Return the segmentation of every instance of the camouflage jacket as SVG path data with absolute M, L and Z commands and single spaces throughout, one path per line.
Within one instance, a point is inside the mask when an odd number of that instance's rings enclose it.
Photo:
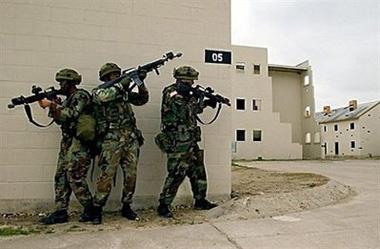
M 123 128 L 132 130 L 136 128 L 136 121 L 131 105 L 141 106 L 148 102 L 149 98 L 149 92 L 145 89 L 139 89 L 139 93 L 133 92 L 128 92 L 121 90 L 117 87 L 113 86 L 105 89 L 99 88 L 95 88 L 93 91 L 94 100 L 95 104 L 96 116 L 98 124 L 98 129 L 101 134 L 106 132 L 110 129 L 118 129 Z M 129 79 L 125 78 L 124 80 L 130 81 Z
M 77 91 L 63 101 L 62 105 L 54 109 L 50 108 L 49 112 L 49 116 L 53 118 L 56 123 L 61 126 L 63 136 L 73 137 L 75 134 L 77 122 L 80 115 L 85 112 L 88 107 L 89 109 L 92 102 L 91 96 L 86 90 L 82 89 L 78 89 Z
M 181 130 L 190 130 L 188 131 L 199 129 L 197 125 L 197 114 L 202 113 L 205 106 L 203 101 L 198 101 L 193 97 L 185 97 L 179 94 L 176 90 L 177 83 L 175 83 L 164 88 L 163 93 L 161 109 L 161 125 L 162 131 L 167 132 L 171 132 Z

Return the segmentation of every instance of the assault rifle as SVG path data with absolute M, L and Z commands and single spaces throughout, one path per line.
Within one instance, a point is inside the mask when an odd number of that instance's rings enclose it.
M 217 118 L 220 112 L 223 103 L 224 104 L 228 106 L 231 106 L 230 101 L 229 99 L 221 95 L 215 93 L 215 92 L 211 87 L 207 87 L 205 88 L 199 85 L 193 87 L 187 84 L 181 83 L 180 82 L 177 86 L 177 92 L 183 96 L 190 96 L 202 101 L 206 98 L 207 98 L 204 103 L 209 103 L 207 104 L 213 108 L 217 107 L 216 106 L 217 103 L 218 105 L 218 109 L 216 113 L 214 118 L 209 122 L 206 123 L 201 120 L 197 115 L 196 118 L 200 123 L 207 125 L 213 123 Z
M 61 89 L 58 90 L 53 87 L 50 87 L 44 90 L 40 87 L 33 85 L 31 90 L 33 94 L 29 96 L 25 97 L 21 95 L 21 96 L 11 99 L 11 103 L 7 105 L 9 109 L 11 109 L 18 105 L 24 105 L 24 108 L 28 118 L 30 122 L 39 127 L 46 127 L 50 126 L 53 122 L 55 120 L 52 120 L 49 124 L 45 125 L 42 125 L 33 120 L 31 108 L 29 104 L 43 99 L 46 98 L 50 100 L 56 99 L 55 98 L 59 95 L 64 95 Z
M 158 76 L 159 72 L 158 68 L 164 65 L 167 61 L 172 60 L 175 58 L 178 58 L 182 56 L 182 53 L 179 53 L 175 54 L 172 52 L 168 52 L 161 58 L 143 65 L 140 65 L 135 68 L 130 68 L 122 71 L 122 72 L 121 76 L 113 80 L 104 83 L 100 85 L 99 84 L 99 88 L 108 88 L 119 82 L 125 78 L 127 77 L 131 79 L 134 83 L 130 89 L 131 91 L 136 85 L 139 86 L 143 84 L 144 83 L 140 80 L 139 75 L 140 71 L 150 72 L 154 70 Z
M 42 88 L 35 85 L 33 85 L 32 88 L 31 93 L 32 91 L 33 95 L 25 97 L 21 95 L 22 96 L 16 97 L 11 99 L 11 103 L 7 105 L 9 109 L 11 109 L 18 105 L 25 105 L 41 100 L 45 98 L 51 100 L 55 99 L 58 95 L 63 95 L 62 91 L 60 90 L 55 89 L 54 87 L 50 87 L 44 90 L 42 90 Z
M 205 88 L 199 85 L 197 85 L 193 87 L 187 84 L 179 83 L 177 89 L 178 93 L 182 95 L 192 96 L 198 99 L 204 99 L 205 97 L 209 99 L 209 100 L 220 104 L 224 104 L 228 106 L 231 106 L 230 101 L 229 99 L 221 95 L 215 93 L 215 92 L 211 87 L 207 87 Z

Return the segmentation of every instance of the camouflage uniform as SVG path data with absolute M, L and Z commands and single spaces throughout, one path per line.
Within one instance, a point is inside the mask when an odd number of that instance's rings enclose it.
M 78 117 L 83 113 L 85 108 L 91 103 L 91 97 L 89 93 L 83 89 L 79 89 L 72 95 L 67 98 L 63 103 L 61 107 L 55 110 L 50 110 L 49 116 L 54 117 L 55 122 L 61 126 L 62 133 L 62 137 L 55 178 L 55 194 L 56 210 L 67 210 L 68 208 L 71 192 L 73 191 L 78 201 L 85 207 L 90 206 L 92 202 L 92 198 L 86 178 L 88 169 L 90 164 L 89 147 L 76 138 L 74 133 L 76 126 Z
M 198 101 L 192 97 L 184 97 L 176 92 L 176 84 L 172 84 L 163 90 L 163 94 L 161 112 L 162 130 L 170 139 L 173 145 L 172 150 L 167 153 L 167 165 L 168 175 L 166 179 L 162 193 L 160 195 L 160 203 L 167 205 L 171 204 L 175 196 L 180 185 L 187 175 L 190 180 L 194 198 L 197 200 L 204 199 L 206 195 L 207 185 L 207 180 L 205 168 L 203 160 L 203 150 L 199 149 L 197 142 L 201 140 L 200 128 L 197 124 L 196 115 L 202 112 L 205 107 L 202 101 Z
M 136 126 L 136 120 L 132 109 L 131 104 L 139 106 L 143 105 L 148 102 L 149 96 L 147 91 L 139 89 L 139 93 L 132 92 L 128 92 L 117 86 L 104 89 L 98 88 L 93 90 L 94 100 L 97 105 L 97 119 L 100 132 L 103 138 L 101 152 L 99 162 L 102 172 L 97 182 L 96 191 L 94 198 L 94 206 L 99 207 L 104 206 L 109 196 L 119 164 L 122 170 L 124 179 L 123 184 L 122 204 L 131 204 L 136 184 L 136 174 L 139 155 L 139 148 L 143 143 L 143 138 L 141 132 Z M 126 77 L 120 84 L 128 84 L 130 80 Z

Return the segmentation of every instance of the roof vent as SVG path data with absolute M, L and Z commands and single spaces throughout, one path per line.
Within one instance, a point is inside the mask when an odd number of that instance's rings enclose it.
M 357 100 L 350 100 L 349 103 L 349 110 L 352 111 L 356 109 L 357 109 L 358 103 L 357 105 Z
M 330 114 L 331 112 L 331 107 L 329 106 L 325 106 L 324 105 L 323 110 L 324 115 Z

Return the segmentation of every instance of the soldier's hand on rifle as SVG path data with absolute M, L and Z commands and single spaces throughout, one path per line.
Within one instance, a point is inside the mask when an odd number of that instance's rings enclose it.
M 48 107 L 50 107 L 50 106 L 52 102 L 53 101 L 51 101 L 46 98 L 45 98 L 41 100 L 38 100 L 38 103 L 40 107 L 44 109 Z
M 139 79 L 142 81 L 144 81 L 147 76 L 147 70 L 143 69 L 140 69 L 138 73 Z
M 214 100 L 210 99 L 206 99 L 204 102 L 205 106 L 209 106 L 213 108 L 213 109 L 216 108 L 217 104 L 218 103 Z
M 129 89 L 131 81 L 129 78 L 125 78 L 118 83 L 113 86 L 117 87 L 120 91 L 121 90 L 127 91 Z
M 62 103 L 62 99 L 60 97 L 56 96 L 53 100 L 52 98 L 52 101 L 59 105 L 63 104 Z

